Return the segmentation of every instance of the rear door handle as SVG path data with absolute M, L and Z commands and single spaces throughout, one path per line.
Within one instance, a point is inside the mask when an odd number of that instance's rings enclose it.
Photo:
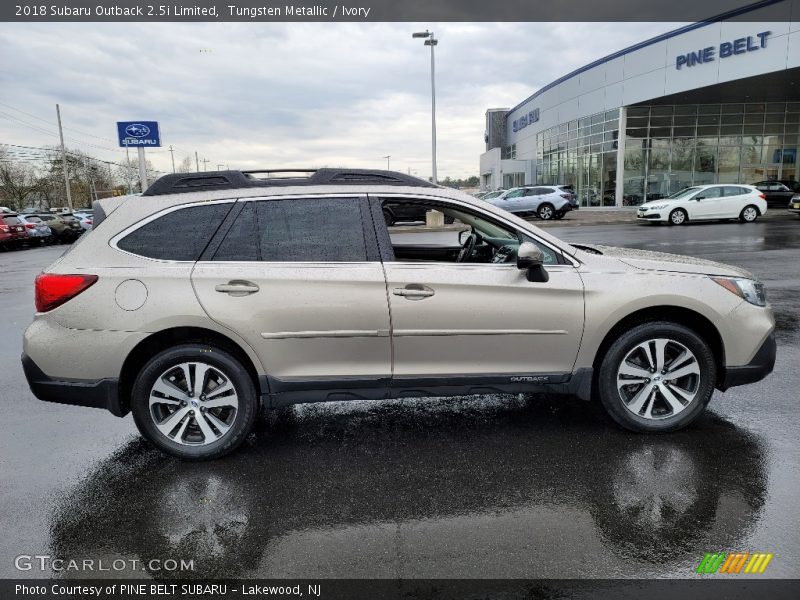
M 232 296 L 244 296 L 258 292 L 260 290 L 259 286 L 249 281 L 237 280 L 233 280 L 225 284 L 219 284 L 215 286 L 215 291 L 222 293 L 226 293 Z
M 404 297 L 410 300 L 420 300 L 432 296 L 436 293 L 433 289 L 423 285 L 417 284 L 410 284 L 403 288 L 393 288 L 393 294 L 399 296 Z

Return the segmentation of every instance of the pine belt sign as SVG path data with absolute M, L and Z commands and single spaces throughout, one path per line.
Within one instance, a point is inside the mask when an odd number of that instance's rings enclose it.
M 152 121 L 129 121 L 125 122 L 117 122 L 119 145 L 122 147 L 160 147 L 161 143 L 158 122 Z
M 676 56 L 675 67 L 678 71 L 683 67 L 690 67 L 700 64 L 714 61 L 717 55 L 722 59 L 766 48 L 768 36 L 772 33 L 769 31 L 764 31 L 751 36 L 743 37 L 720 43 L 718 47 L 711 46 Z

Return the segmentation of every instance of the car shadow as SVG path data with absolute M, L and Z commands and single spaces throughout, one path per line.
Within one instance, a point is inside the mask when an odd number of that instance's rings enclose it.
M 765 452 L 758 438 L 709 412 L 686 430 L 668 435 L 638 435 L 617 429 L 590 404 L 560 397 L 489 396 L 440 400 L 404 400 L 308 405 L 267 413 L 239 451 L 215 462 L 193 463 L 168 458 L 139 438 L 123 446 L 57 502 L 50 519 L 53 556 L 64 558 L 103 556 L 138 558 L 194 558 L 196 570 L 186 573 L 144 569 L 154 578 L 268 576 L 262 563 L 268 545 L 295 532 L 333 531 L 345 527 L 357 533 L 389 523 L 451 523 L 456 517 L 472 524 L 496 514 L 520 514 L 546 508 L 555 528 L 575 514 L 586 514 L 606 548 L 619 557 L 664 566 L 704 552 L 707 547 L 735 547 L 759 518 L 765 497 Z M 504 551 L 511 556 L 530 554 L 530 543 L 547 546 L 547 539 L 524 539 L 504 539 Z M 490 545 L 488 529 L 467 525 L 476 546 Z M 574 531 L 577 553 L 585 531 Z M 315 543 L 313 536 L 300 543 L 306 551 Z M 359 559 L 369 564 L 371 557 L 358 550 Z

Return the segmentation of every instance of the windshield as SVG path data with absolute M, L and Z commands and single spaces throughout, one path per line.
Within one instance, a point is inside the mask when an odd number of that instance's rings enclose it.
M 509 191 L 509 192 L 505 194 L 504 198 L 506 199 L 510 198 L 514 198 L 522 196 L 524 193 L 524 189 L 517 189 L 515 190 Z
M 678 191 L 667 197 L 667 199 L 674 199 L 683 198 L 688 196 L 694 193 L 700 189 L 699 187 L 689 187 Z
M 486 194 L 481 198 L 484 199 L 488 199 L 495 198 L 499 196 L 504 192 L 501 191 L 494 191 Z

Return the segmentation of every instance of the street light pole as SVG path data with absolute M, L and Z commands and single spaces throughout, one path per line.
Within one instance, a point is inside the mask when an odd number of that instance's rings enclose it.
M 391 170 L 390 167 L 390 161 L 391 155 L 388 155 L 383 157 L 384 158 L 386 158 L 387 162 L 387 170 Z
M 431 77 L 432 125 L 432 181 L 435 185 L 438 181 L 437 174 L 437 162 L 436 157 L 437 153 L 436 146 L 436 111 L 435 88 L 435 56 L 434 47 L 439 43 L 435 37 L 433 32 L 427 30 L 424 32 L 417 32 L 412 34 L 412 38 L 425 38 L 424 46 L 430 46 L 431 52 Z

